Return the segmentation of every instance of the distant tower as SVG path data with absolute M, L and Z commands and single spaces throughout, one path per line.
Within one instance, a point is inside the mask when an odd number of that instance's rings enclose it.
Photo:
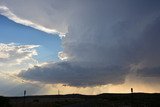
M 133 88 L 131 88 L 131 93 L 133 93 Z

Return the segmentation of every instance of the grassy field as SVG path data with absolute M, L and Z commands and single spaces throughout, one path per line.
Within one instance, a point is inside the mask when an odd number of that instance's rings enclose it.
M 109 94 L 91 95 L 80 95 L 76 94 L 66 95 L 59 95 L 39 96 L 35 96 L 17 97 L 0 97 L 0 107 L 160 107 L 160 94 L 151 94 L 139 93 L 136 93 L 132 94 Z

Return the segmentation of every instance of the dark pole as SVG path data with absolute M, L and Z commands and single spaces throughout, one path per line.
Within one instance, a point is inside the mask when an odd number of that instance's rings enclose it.
M 134 92 L 132 87 L 131 90 L 131 107 L 133 107 L 133 92 Z
M 25 102 L 26 90 L 24 90 L 24 98 L 23 107 L 25 107 Z

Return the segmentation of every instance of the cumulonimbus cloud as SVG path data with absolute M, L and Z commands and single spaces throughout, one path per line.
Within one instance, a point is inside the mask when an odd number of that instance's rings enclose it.
M 160 41 L 159 33 L 160 23 L 159 16 L 160 10 L 160 1 L 150 1 L 146 0 L 138 1 L 139 0 L 131 1 L 96 0 L 95 1 L 91 0 L 81 1 L 68 0 L 69 4 L 64 5 L 64 1 L 54 0 L 55 1 L 48 0 L 44 3 L 40 0 L 36 3 L 45 4 L 45 7 L 49 7 L 49 9 L 43 8 L 36 5 L 36 9 L 41 10 L 37 15 L 38 16 L 42 15 L 46 20 L 55 20 L 54 16 L 59 16 L 56 20 L 60 21 L 65 22 L 64 26 L 67 26 L 68 32 L 62 40 L 63 49 L 63 54 L 65 54 L 68 60 L 48 64 L 41 66 L 37 67 L 37 66 L 21 72 L 19 76 L 24 78 L 42 82 L 55 84 L 59 83 L 66 84 L 74 86 L 90 86 L 110 84 L 119 84 L 124 82 L 125 76 L 131 72 L 134 67 L 136 68 L 135 73 L 142 73 L 143 70 L 151 68 L 150 70 L 154 70 L 153 68 L 159 68 L 160 64 L 159 53 L 160 55 L 160 47 L 159 49 Z M 151 71 L 149 73 L 145 72 L 147 76 L 150 76 L 150 73 L 156 73 Z M 41 14 L 46 12 L 52 13 L 52 14 L 43 15 Z M 33 4 L 32 1 L 28 1 L 27 3 Z M 55 25 L 54 22 L 49 24 Z M 52 28 L 56 29 L 56 25 Z M 31 16 L 31 18 L 36 17 L 36 16 Z M 35 7 L 32 5 L 31 9 Z M 56 6 L 63 6 L 60 8 Z M 16 6 L 10 6 L 13 8 Z M 19 11 L 22 13 L 24 11 Z M 27 14 L 31 14 L 30 12 Z

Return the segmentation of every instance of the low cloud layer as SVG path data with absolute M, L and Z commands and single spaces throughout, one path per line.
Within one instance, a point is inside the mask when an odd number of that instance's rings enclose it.
M 159 49 L 160 43 L 160 30 L 159 32 L 160 26 L 160 2 L 156 0 L 151 1 L 149 0 L 140 0 L 142 1 L 134 0 L 135 1 L 124 0 L 120 1 L 116 0 L 84 0 L 78 1 L 70 0 L 66 2 L 65 0 L 60 1 L 58 0 L 51 1 L 51 0 L 44 1 L 40 0 L 36 2 L 40 4 L 35 6 L 35 8 L 33 4 L 30 0 L 26 3 L 31 4 L 30 9 L 40 9 L 34 15 L 25 8 L 22 10 L 17 10 L 16 6 L 11 6 L 9 1 L 3 2 L 7 7 L 13 10 L 19 15 L 25 17 L 24 12 L 25 11 L 28 16 L 28 20 L 35 20 L 41 24 L 42 20 L 35 19 L 35 17 L 42 16 L 46 21 L 45 25 L 54 29 L 58 29 L 62 28 L 66 35 L 62 40 L 63 49 L 63 55 L 68 58 L 66 60 L 28 69 L 27 71 L 23 71 L 18 75 L 24 78 L 42 82 L 47 83 L 55 84 L 59 83 L 66 84 L 73 86 L 92 86 L 110 84 L 120 84 L 124 82 L 126 76 L 134 70 L 135 73 L 140 74 L 145 72 L 145 75 L 149 77 L 152 75 L 159 73 L 159 70 L 154 70 L 154 68 L 159 68 L 160 64 L 160 47 Z M 146 69 L 152 70 L 147 73 Z M 24 5 L 25 1 L 19 3 Z M 53 22 L 47 23 L 53 19 Z M 44 8 L 42 5 L 44 2 Z
M 65 62 L 60 62 L 46 65 L 39 67 L 37 66 L 26 71 L 22 71 L 19 75 L 20 76 L 26 78 L 26 77 L 30 79 L 52 84 L 56 84 L 60 83 L 72 86 L 76 86 L 78 87 L 82 86 L 84 87 L 89 86 L 102 85 L 110 83 L 121 84 L 124 80 L 125 73 L 126 69 L 121 67 L 115 66 L 94 66 L 96 65 L 92 66 L 90 64 L 83 62 L 71 62 L 67 61 Z M 87 65 L 89 66 L 86 66 Z

